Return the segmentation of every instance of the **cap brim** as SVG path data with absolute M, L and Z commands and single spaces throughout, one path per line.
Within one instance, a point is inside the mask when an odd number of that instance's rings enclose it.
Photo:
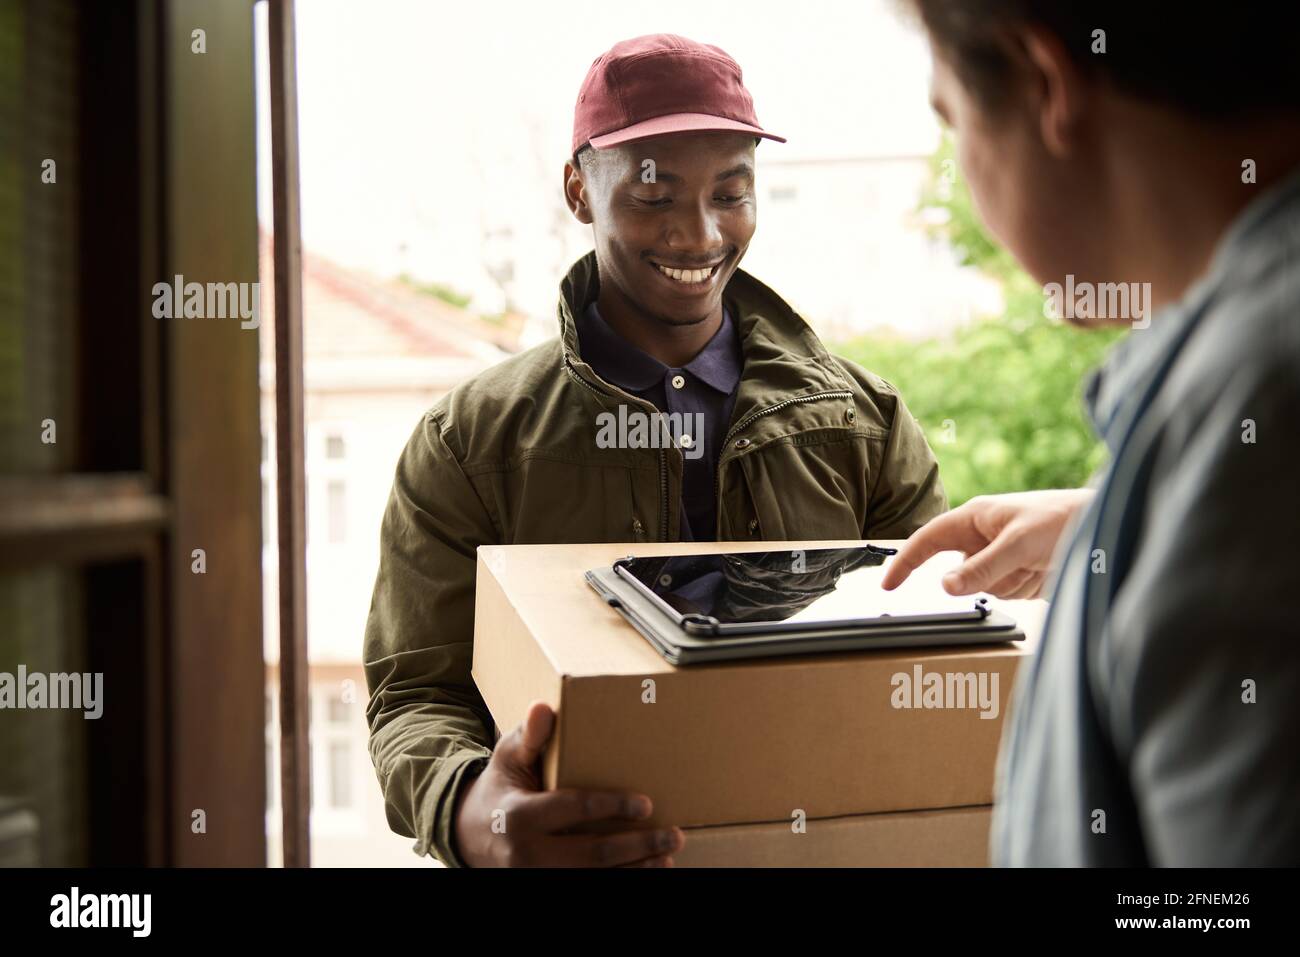
M 696 113 L 683 113 L 662 116 L 643 121 L 626 128 L 591 138 L 590 144 L 594 149 L 601 150 L 638 140 L 674 134 L 715 132 L 720 133 L 743 133 L 784 143 L 785 138 L 748 124 L 718 116 Z

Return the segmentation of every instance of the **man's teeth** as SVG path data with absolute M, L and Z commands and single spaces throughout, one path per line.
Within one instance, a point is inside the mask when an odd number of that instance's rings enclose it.
M 703 282 L 711 275 L 713 268 L 693 270 L 670 269 L 661 265 L 655 264 L 658 269 L 666 276 L 677 281 L 685 283 L 694 283 Z

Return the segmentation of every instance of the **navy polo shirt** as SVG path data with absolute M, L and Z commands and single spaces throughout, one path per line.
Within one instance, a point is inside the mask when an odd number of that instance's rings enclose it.
M 582 358 L 602 378 L 635 396 L 650 402 L 662 413 L 681 413 L 688 424 L 692 442 L 703 442 L 703 452 L 697 456 L 684 455 L 681 527 L 681 541 L 716 541 L 716 502 L 714 484 L 722 444 L 729 426 L 744 363 L 738 331 L 731 317 L 724 307 L 722 324 L 716 334 L 694 359 L 680 368 L 669 367 L 628 342 L 602 319 L 594 302 L 576 320 Z M 695 422 L 702 423 L 702 434 L 696 435 Z

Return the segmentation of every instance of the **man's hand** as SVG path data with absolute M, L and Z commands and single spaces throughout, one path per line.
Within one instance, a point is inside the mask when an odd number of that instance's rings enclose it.
M 1094 489 L 1040 491 L 977 497 L 927 523 L 912 536 L 891 563 L 881 583 L 887 591 L 899 586 L 916 568 L 940 551 L 961 550 L 967 560 L 943 578 L 944 589 L 954 595 L 986 592 L 1003 599 L 1039 598 L 1058 539 L 1073 517 L 1093 499 Z
M 576 826 L 599 821 L 637 821 L 649 817 L 653 808 L 648 797 L 634 793 L 570 789 L 543 791 L 537 764 L 554 727 L 555 715 L 550 707 L 538 701 L 531 705 L 522 725 L 501 738 L 481 775 L 461 791 L 454 824 L 457 848 L 462 859 L 471 866 L 672 866 L 671 855 L 682 848 L 685 837 L 680 829 L 623 828 L 615 833 L 589 834 L 563 833 Z

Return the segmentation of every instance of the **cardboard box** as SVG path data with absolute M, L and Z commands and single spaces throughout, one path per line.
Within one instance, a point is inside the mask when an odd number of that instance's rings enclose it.
M 808 821 L 802 833 L 796 832 L 790 822 L 727 825 L 686 829 L 686 845 L 674 857 L 674 865 L 682 867 L 987 867 L 989 862 L 990 806 L 860 815 Z
M 473 676 L 500 730 L 514 728 L 533 700 L 544 700 L 558 710 L 558 726 L 543 763 L 547 787 L 627 788 L 648 794 L 656 805 L 653 823 L 691 827 L 766 822 L 786 829 L 796 809 L 813 821 L 862 814 L 991 805 L 994 763 L 1015 672 L 1039 634 L 1043 602 L 992 602 L 1018 621 L 1028 638 L 1012 644 L 813 655 L 676 668 L 669 664 L 613 609 L 605 605 L 583 580 L 584 571 L 628 554 L 678 554 L 719 550 L 718 543 L 483 546 L 479 551 Z M 990 707 L 928 707 L 920 691 L 903 695 L 905 684 L 947 675 L 983 677 Z M 939 589 L 941 575 L 961 560 L 956 552 L 933 558 L 908 581 L 909 590 Z M 780 548 L 843 547 L 851 542 L 781 543 Z M 772 543 L 724 543 L 729 550 L 771 550 Z

